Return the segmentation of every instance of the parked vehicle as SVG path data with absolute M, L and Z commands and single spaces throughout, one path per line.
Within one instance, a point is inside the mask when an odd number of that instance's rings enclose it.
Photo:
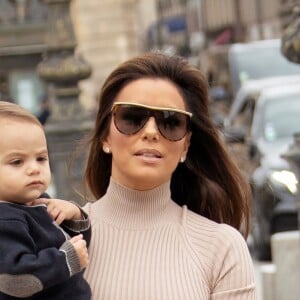
M 250 80 L 244 83 L 239 89 L 233 101 L 229 111 L 228 116 L 224 120 L 226 127 L 232 126 L 241 110 L 243 110 L 245 105 L 253 101 L 256 101 L 262 90 L 269 87 L 289 85 L 294 84 L 300 84 L 300 74 L 296 75 L 268 77 L 257 80 Z M 251 124 L 246 124 L 247 127 L 250 127 Z
M 232 87 L 234 95 L 238 91 L 242 84 L 250 80 L 256 80 L 269 77 L 292 75 L 300 75 L 300 66 L 287 60 L 287 58 L 283 56 L 280 50 L 281 42 L 278 38 L 271 40 L 263 40 L 246 43 L 241 43 L 233 44 L 229 49 L 228 55 L 229 65 L 229 69 Z
M 225 123 L 224 132 L 226 141 L 230 144 L 229 148 L 239 160 L 238 164 L 248 178 L 252 186 L 254 210 L 253 215 L 253 226 L 252 233 L 254 245 L 254 249 L 258 259 L 264 260 L 271 258 L 270 245 L 270 238 L 273 233 L 298 229 L 297 206 L 297 180 L 287 161 L 281 157 L 293 140 L 293 134 L 300 131 L 300 77 L 294 77 L 294 83 L 282 80 L 280 85 L 276 79 L 266 81 L 259 86 L 248 84 L 248 94 L 246 83 L 237 94 Z
M 217 96 L 222 95 L 230 99 L 229 103 L 234 99 L 241 86 L 245 83 L 252 80 L 259 80 L 264 78 L 281 76 L 300 75 L 300 65 L 291 62 L 281 54 L 281 43 L 280 39 L 272 39 L 270 40 L 262 40 L 245 43 L 237 43 L 227 46 L 214 46 L 205 53 L 200 61 L 201 66 L 208 76 L 213 90 L 214 91 L 217 86 Z

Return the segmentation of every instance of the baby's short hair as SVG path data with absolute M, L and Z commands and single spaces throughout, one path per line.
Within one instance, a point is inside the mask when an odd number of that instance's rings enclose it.
M 4 101 L 0 101 L 0 119 L 17 119 L 30 122 L 40 126 L 42 127 L 42 125 L 37 118 L 31 112 L 24 108 L 19 105 L 12 102 Z

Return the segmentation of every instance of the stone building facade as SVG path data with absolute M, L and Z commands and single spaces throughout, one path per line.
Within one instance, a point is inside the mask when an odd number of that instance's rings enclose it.
M 280 37 L 284 24 L 289 18 L 290 12 L 295 0 L 100 0 L 71 0 L 71 7 L 72 17 L 77 43 L 76 52 L 81 54 L 90 64 L 92 68 L 92 74 L 89 79 L 83 80 L 80 84 L 82 91 L 80 98 L 85 107 L 89 109 L 93 108 L 101 85 L 108 74 L 116 65 L 131 56 L 144 51 L 155 48 L 166 49 L 171 45 L 179 54 L 190 55 L 189 48 L 199 51 L 199 44 L 207 49 L 212 45 L 242 41 Z M 33 97 L 31 107 L 36 107 L 41 96 L 45 92 L 43 84 L 36 75 L 35 70 L 45 50 L 44 39 L 47 11 L 46 0 L 0 0 L 0 94 L 2 98 L 9 95 L 21 102 Z
M 77 41 L 76 53 L 82 55 L 90 64 L 92 68 L 92 74 L 89 79 L 80 82 L 82 92 L 80 96 L 81 103 L 88 109 L 92 109 L 95 104 L 95 98 L 98 94 L 100 86 L 110 71 L 118 64 L 131 56 L 141 52 L 146 48 L 146 31 L 156 18 L 156 4 L 155 0 L 66 0 L 71 2 L 71 13 L 75 34 Z M 40 100 L 47 92 L 44 84 L 37 74 L 36 70 L 45 50 L 45 37 L 47 22 L 47 1 L 41 0 L 22 0 L 18 1 L 0 0 L 0 98 L 3 100 L 11 98 L 37 114 Z
M 110 71 L 120 63 L 128 58 L 145 50 L 146 42 L 146 33 L 148 27 L 156 20 L 156 4 L 154 0 L 90 0 L 73 0 L 72 7 L 72 12 L 75 31 L 78 43 L 77 49 L 91 65 L 93 70 L 91 77 L 81 83 L 82 93 L 81 97 L 87 108 L 92 108 L 95 102 L 94 99 L 98 94 L 101 85 Z

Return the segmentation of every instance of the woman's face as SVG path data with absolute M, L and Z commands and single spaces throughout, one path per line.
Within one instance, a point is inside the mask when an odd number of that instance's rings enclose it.
M 188 149 L 191 134 L 189 133 L 179 141 L 171 141 L 163 137 L 158 130 L 156 122 L 152 115 L 143 128 L 135 134 L 130 135 L 126 135 L 118 131 L 112 117 L 109 133 L 106 139 L 103 143 L 103 149 L 109 147 L 112 157 L 112 178 L 121 184 L 130 188 L 141 190 L 151 189 L 164 183 L 170 179 L 173 172 L 180 161 L 181 157 L 185 157 Z M 127 85 L 120 91 L 116 97 L 115 102 L 123 102 L 136 103 L 151 106 L 166 108 L 173 108 L 182 110 L 186 110 L 184 101 L 175 85 L 166 80 L 144 78 L 132 82 Z

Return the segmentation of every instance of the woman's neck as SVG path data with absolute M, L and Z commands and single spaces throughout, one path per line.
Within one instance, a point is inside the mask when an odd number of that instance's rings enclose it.
M 100 199 L 101 213 L 105 219 L 119 227 L 134 228 L 143 228 L 150 227 L 165 219 L 165 215 L 167 210 L 167 207 L 174 204 L 171 200 L 170 195 L 170 182 L 167 182 L 153 189 L 145 191 L 134 190 L 119 184 L 111 178 L 107 191 L 104 197 Z
M 147 180 L 139 178 L 138 180 L 135 180 L 131 178 L 126 178 L 120 177 L 122 178 L 115 177 L 112 173 L 110 180 L 118 184 L 119 185 L 124 187 L 128 189 L 139 191 L 147 191 L 155 189 L 160 186 L 166 183 L 170 185 L 170 179 L 165 182 L 160 182 L 153 180 L 149 180 L 149 178 L 147 178 Z

